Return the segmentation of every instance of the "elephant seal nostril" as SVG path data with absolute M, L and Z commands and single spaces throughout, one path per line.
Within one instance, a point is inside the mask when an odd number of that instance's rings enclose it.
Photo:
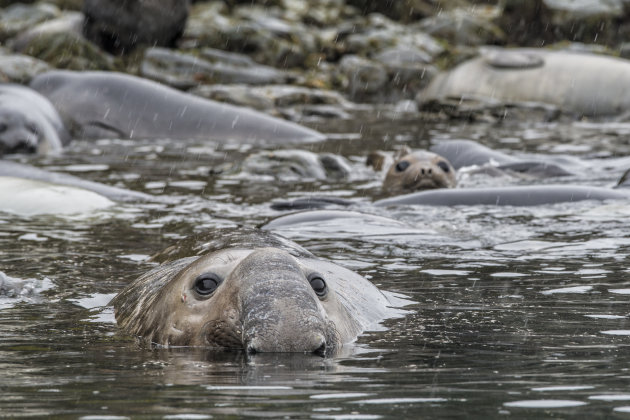
M 326 348 L 326 342 L 323 342 L 317 349 L 312 352 L 318 356 L 325 357 L 326 355 L 327 346 Z

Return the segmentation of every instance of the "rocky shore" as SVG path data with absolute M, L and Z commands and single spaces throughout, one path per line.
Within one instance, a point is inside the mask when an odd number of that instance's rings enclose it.
M 125 44 L 123 37 L 104 41 L 102 29 L 98 34 L 99 1 L 51 0 L 47 2 L 0 2 L 0 39 L 1 43 L 0 79 L 7 82 L 27 83 L 36 75 L 52 68 L 79 70 L 120 71 L 145 77 L 204 97 L 250 107 L 297 120 L 312 118 L 342 118 L 358 104 L 398 103 L 405 111 L 456 116 L 447 106 L 434 107 L 415 103 L 414 98 L 438 73 L 476 55 L 482 46 L 526 46 L 585 50 L 622 57 L 630 54 L 625 40 L 630 29 L 630 0 L 538 0 L 525 2 L 514 0 L 406 0 L 397 2 L 368 0 L 321 0 L 310 2 L 292 0 L 228 1 L 167 2 L 173 11 L 170 25 L 156 37 L 139 37 Z M 154 19 L 169 19 L 161 14 Z M 145 28 L 150 22 L 140 22 Z

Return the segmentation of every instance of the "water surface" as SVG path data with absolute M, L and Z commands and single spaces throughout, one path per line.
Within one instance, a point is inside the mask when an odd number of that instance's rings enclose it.
M 27 218 L 0 213 L 1 270 L 15 277 L 49 283 L 40 300 L 28 297 L 1 302 L 0 311 L 0 411 L 3 417 L 106 418 L 312 418 L 319 419 L 544 417 L 624 417 L 630 412 L 629 367 L 630 326 L 628 322 L 630 227 L 628 202 L 579 202 L 527 208 L 495 207 L 422 207 L 372 208 L 369 202 L 379 194 L 377 175 L 364 170 L 361 163 L 367 150 L 391 150 L 402 144 L 420 148 L 443 139 L 468 138 L 521 157 L 551 154 L 576 169 L 576 176 L 554 179 L 460 177 L 461 186 L 561 183 L 611 187 L 630 164 L 630 125 L 593 122 L 506 124 L 425 123 L 411 116 L 380 112 L 349 121 L 327 122 L 316 128 L 343 134 L 310 149 L 338 153 L 350 159 L 360 175 L 351 181 L 276 181 L 241 176 L 230 168 L 254 149 L 248 146 L 193 143 L 175 144 L 167 140 L 137 142 L 114 140 L 75 143 L 62 157 L 24 159 L 36 164 L 110 184 L 173 198 L 169 203 L 125 204 L 98 213 L 71 217 L 38 216 Z M 301 355 L 259 355 L 249 358 L 239 353 L 205 351 L 201 349 L 142 349 L 111 322 L 111 308 L 100 309 L 117 291 L 152 266 L 146 257 L 191 233 L 227 226 L 256 226 L 284 213 L 269 209 L 271 200 L 303 196 L 315 192 L 356 199 L 354 209 L 397 220 L 390 227 L 350 222 L 305 226 L 279 231 L 317 254 L 361 273 L 383 289 L 403 293 L 418 302 L 406 318 L 385 321 L 386 330 L 362 334 L 356 346 L 340 356 L 327 359 Z

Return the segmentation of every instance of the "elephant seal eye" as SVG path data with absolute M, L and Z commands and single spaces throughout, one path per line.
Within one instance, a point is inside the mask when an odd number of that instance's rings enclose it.
M 204 273 L 196 278 L 193 287 L 196 293 L 202 296 L 208 296 L 212 294 L 218 287 L 221 284 L 222 280 L 220 277 L 213 273 Z
M 411 164 L 407 161 L 403 160 L 403 161 L 398 162 L 395 167 L 396 171 L 398 172 L 402 172 L 406 170 L 410 165 Z
M 328 292 L 328 288 L 326 283 L 322 277 L 318 274 L 314 274 L 309 277 L 309 281 L 311 286 L 318 297 L 325 297 Z
M 437 164 L 443 171 L 448 173 L 450 170 L 449 165 L 444 161 L 439 161 Z

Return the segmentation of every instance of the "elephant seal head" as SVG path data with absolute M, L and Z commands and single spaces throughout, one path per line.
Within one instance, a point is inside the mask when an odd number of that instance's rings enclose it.
M 390 308 L 388 299 L 370 282 L 353 272 L 337 265 L 317 258 L 295 244 L 285 247 L 272 244 L 250 243 L 250 247 L 239 245 L 213 251 L 200 256 L 180 258 L 162 265 L 142 276 L 128 286 L 112 301 L 118 323 L 124 330 L 149 342 L 164 346 L 194 346 L 243 350 L 249 353 L 282 352 L 312 353 L 323 356 L 335 354 L 343 345 L 352 341 L 371 324 L 382 320 Z M 268 232 L 262 232 L 257 235 L 263 239 L 276 236 Z

